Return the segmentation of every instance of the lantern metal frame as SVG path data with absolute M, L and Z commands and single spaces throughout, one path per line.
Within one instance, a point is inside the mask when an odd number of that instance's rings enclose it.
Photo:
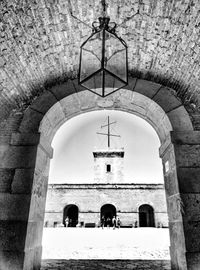
M 117 35 L 115 30 L 117 26 L 115 22 L 110 22 L 110 17 L 106 16 L 102 16 L 104 17 L 99 17 L 99 22 L 96 22 L 96 21 L 92 23 L 92 34 L 84 41 L 80 47 L 80 59 L 79 66 L 78 79 L 78 83 L 88 90 L 95 94 L 99 96 L 104 97 L 108 96 L 119 90 L 128 84 L 128 47 L 126 43 L 122 38 Z M 105 53 L 105 44 L 107 31 L 110 34 L 120 42 L 124 47 L 126 57 L 125 62 L 125 80 L 119 77 L 115 74 L 110 71 L 105 67 L 107 59 L 106 60 Z M 93 73 L 88 76 L 82 80 L 81 79 L 82 56 L 82 53 L 84 45 L 95 35 L 101 32 L 102 32 L 102 40 L 101 63 L 101 67 Z M 100 72 L 102 72 L 102 86 L 101 84 L 102 93 L 100 94 L 85 86 L 83 84 L 93 77 L 99 73 Z M 105 75 L 106 73 L 110 75 L 114 78 L 121 82 L 123 85 L 120 87 L 106 94 L 105 91 L 106 86 L 105 85 Z

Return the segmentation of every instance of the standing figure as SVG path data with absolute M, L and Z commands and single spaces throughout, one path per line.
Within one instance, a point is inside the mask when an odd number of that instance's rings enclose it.
M 101 224 L 102 230 L 104 228 L 105 224 L 105 220 L 104 216 L 102 216 L 101 220 Z
M 66 217 L 65 222 L 65 227 L 68 227 L 69 223 L 69 219 L 70 218 Z
M 114 215 L 112 219 L 112 224 L 114 230 L 116 227 L 116 217 Z
M 108 216 L 106 220 L 107 227 L 110 227 L 110 224 L 111 220 Z
M 121 222 L 118 216 L 117 221 L 117 228 L 119 229 L 121 225 Z

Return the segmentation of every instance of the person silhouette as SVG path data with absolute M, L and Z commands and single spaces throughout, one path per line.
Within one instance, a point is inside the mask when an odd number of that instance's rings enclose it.
M 119 229 L 121 225 L 121 222 L 118 216 L 117 219 L 116 224 L 117 222 L 117 228 Z
M 105 218 L 106 217 L 102 216 L 101 220 L 101 224 L 102 230 L 104 228 L 105 224 Z
M 112 224 L 114 230 L 116 227 L 116 217 L 114 215 L 112 219 Z
M 106 221 L 108 229 L 110 227 L 110 223 L 111 221 L 110 217 L 107 217 Z

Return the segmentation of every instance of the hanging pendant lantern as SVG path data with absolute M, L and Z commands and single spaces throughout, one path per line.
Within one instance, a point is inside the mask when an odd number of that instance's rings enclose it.
M 116 27 L 116 23 L 110 22 L 110 18 L 106 14 L 106 6 L 105 1 L 101 1 L 104 8 L 103 16 L 99 18 L 99 22 L 93 22 L 92 27 L 93 28 L 92 33 L 88 39 L 81 45 L 80 50 L 80 58 L 78 80 L 80 85 L 92 92 L 102 97 L 105 97 L 115 92 L 128 84 L 128 67 L 127 46 L 125 41 L 119 37 L 117 35 L 115 31 Z

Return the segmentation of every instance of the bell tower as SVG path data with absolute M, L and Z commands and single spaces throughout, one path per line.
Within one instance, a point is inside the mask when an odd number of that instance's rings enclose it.
M 122 148 L 112 148 L 111 145 L 111 137 L 120 137 L 120 135 L 111 134 L 110 130 L 110 126 L 116 123 L 117 122 L 110 122 L 110 119 L 108 115 L 108 123 L 100 127 L 103 128 L 107 127 L 107 133 L 103 133 L 97 132 L 97 134 L 107 136 L 107 148 L 94 151 L 93 150 L 94 162 L 94 181 L 95 183 L 106 184 L 112 184 L 117 183 L 115 184 L 123 183 L 124 177 L 124 149 Z

